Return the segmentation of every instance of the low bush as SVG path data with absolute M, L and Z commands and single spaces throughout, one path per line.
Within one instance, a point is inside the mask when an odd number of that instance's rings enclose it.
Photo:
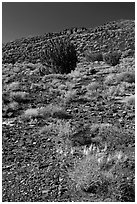
M 39 114 L 42 115 L 40 116 L 45 118 L 46 117 L 52 116 L 50 117 L 61 119 L 70 119 L 72 116 L 67 113 L 62 107 L 56 105 L 50 104 L 52 105 L 49 105 L 45 107 L 43 107 L 39 109 Z
M 18 102 L 13 102 L 9 103 L 8 107 L 9 105 L 9 110 L 14 111 L 18 110 L 19 109 L 19 105 Z
M 97 82 L 90 82 L 92 83 L 88 84 L 86 88 L 88 89 L 86 90 L 90 92 L 91 91 L 98 91 L 96 90 L 100 88 L 100 84 Z
M 56 39 L 52 39 L 48 41 L 47 46 L 43 54 L 43 59 L 48 66 L 51 67 L 54 73 L 61 73 L 59 74 L 70 73 L 72 69 L 73 70 L 75 69 L 77 61 L 78 61 L 77 56 L 76 50 L 74 45 L 68 40 L 70 39 L 64 38 L 66 39 L 57 38 Z
M 78 190 L 82 190 L 86 192 L 94 194 L 99 197 L 103 199 L 107 197 L 111 198 L 111 200 L 116 201 L 129 201 L 133 202 L 135 198 L 135 188 L 133 180 L 134 178 L 134 169 L 133 165 L 134 161 L 132 161 L 132 165 L 131 166 L 131 161 L 125 153 L 121 151 L 115 151 L 108 154 L 107 151 L 105 152 L 95 152 L 91 154 L 86 155 L 83 159 L 79 161 L 75 164 L 74 171 L 70 171 L 69 174 L 70 177 L 76 185 L 76 186 Z
M 29 108 L 31 109 L 27 109 L 24 113 L 23 117 L 27 119 L 28 118 L 37 118 L 39 116 L 39 112 L 37 108 Z
M 117 83 L 123 82 L 134 83 L 135 83 L 135 73 L 134 72 L 130 72 L 126 71 L 128 72 L 124 72 L 117 74 L 116 79 L 117 77 Z
M 25 102 L 29 100 L 29 93 L 20 91 L 16 91 L 18 92 L 11 92 L 10 94 L 10 98 L 15 101 L 18 102 Z
M 120 102 L 126 103 L 128 105 L 135 105 L 135 95 L 131 95 L 131 96 L 126 97 Z
M 107 75 L 107 76 L 104 81 L 104 84 L 107 85 L 113 85 L 116 81 L 116 75 L 114 74 L 111 74 Z
M 13 82 L 9 84 L 8 89 L 8 90 L 13 91 L 19 91 L 21 87 L 19 82 L 17 81 L 18 82 Z
M 121 56 L 121 53 L 119 52 L 115 52 L 117 51 L 103 54 L 103 60 L 108 64 L 112 66 L 114 66 L 118 64 L 119 64 Z

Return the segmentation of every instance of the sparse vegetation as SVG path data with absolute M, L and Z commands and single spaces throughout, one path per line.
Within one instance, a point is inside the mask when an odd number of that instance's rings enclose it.
M 123 72 L 119 74 L 118 73 L 116 79 L 117 77 L 117 83 L 123 82 L 134 83 L 135 83 L 135 73 L 133 72 Z
M 102 53 L 98 52 L 99 53 L 94 53 L 91 51 L 87 51 L 86 53 L 85 51 L 85 56 L 87 60 L 88 61 L 92 62 L 99 61 L 97 62 L 103 61 L 103 57 Z
M 8 43 L 3 46 L 3 61 L 2 70 L 3 77 L 2 84 L 2 112 L 3 116 L 2 125 L 2 152 L 3 184 L 2 188 L 3 194 L 3 202 L 109 202 L 135 202 L 135 69 L 134 48 L 134 22 L 130 21 L 119 21 L 119 23 L 114 22 L 95 29 L 83 30 L 74 29 L 60 34 L 45 35 L 40 37 L 19 40 Z M 92 51 L 89 52 L 89 61 L 84 55 L 84 51 L 88 49 Z M 106 62 L 102 61 L 102 53 L 106 53 Z M 120 52 L 109 52 L 112 50 L 121 50 L 122 55 L 118 54 Z M 112 39 L 114 43 L 112 48 Z M 10 62 L 15 64 L 7 64 Z
M 122 100 L 120 101 L 127 104 L 128 105 L 135 105 L 135 95 L 131 95 L 131 96 L 126 97 Z
M 121 53 L 119 52 L 115 52 L 117 51 L 103 54 L 103 58 L 106 63 L 112 66 L 114 66 L 118 64 L 119 64 L 121 56 Z
M 43 54 L 44 54 L 44 58 L 45 62 L 48 66 L 52 67 L 54 73 L 61 73 L 59 74 L 69 73 L 76 68 L 77 59 L 77 55 L 75 47 L 69 40 L 70 39 L 65 39 L 57 38 L 59 39 L 49 40 L 46 48 Z
M 16 91 L 18 92 L 11 92 L 10 94 L 10 98 L 15 101 L 20 103 L 23 102 L 30 100 L 29 99 L 29 93 L 20 91 Z

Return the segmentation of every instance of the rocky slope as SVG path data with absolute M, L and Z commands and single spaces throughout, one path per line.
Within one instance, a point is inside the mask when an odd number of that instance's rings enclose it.
M 42 55 L 43 52 L 46 47 L 47 40 L 53 38 L 60 37 L 62 38 L 68 36 L 72 42 L 76 45 L 78 54 L 79 56 L 83 56 L 84 51 L 85 51 L 90 48 L 92 51 L 96 51 L 107 52 L 110 50 L 117 50 L 126 51 L 130 49 L 135 51 L 135 38 L 134 40 L 135 32 L 135 24 L 133 20 L 121 20 L 119 21 L 106 23 L 105 25 L 97 27 L 94 29 L 79 28 L 81 29 L 74 28 L 72 29 L 67 29 L 59 33 L 49 33 L 42 36 L 33 37 L 20 39 L 6 44 L 2 47 L 3 58 L 3 63 L 6 63 L 25 62 L 23 61 L 35 63 L 38 62 L 44 63 L 44 61 Z
M 134 56 L 130 56 L 121 57 L 120 63 L 115 66 L 108 65 L 104 62 L 88 62 L 83 56 L 83 50 L 91 46 L 93 50 L 97 50 L 99 45 L 104 53 L 106 48 L 102 45 L 108 45 L 111 50 L 113 41 L 114 48 L 123 50 L 123 56 L 125 51 L 129 48 L 134 50 L 134 21 L 120 21 L 106 24 L 95 29 L 72 30 L 70 34 L 70 30 L 63 31 L 71 36 L 77 44 L 77 49 L 80 54 L 80 60 L 75 70 L 68 74 L 48 74 L 46 68 L 39 57 L 41 51 L 41 47 L 45 45 L 46 36 L 18 40 L 7 44 L 3 46 L 3 64 L 2 68 L 3 80 L 3 101 L 2 108 L 3 114 L 2 129 L 3 133 L 2 138 L 2 151 L 3 173 L 2 180 L 3 202 L 117 202 L 131 202 L 135 200 L 135 106 L 135 61 Z M 109 39 L 105 38 L 101 33 L 106 33 L 105 36 L 115 33 L 115 35 Z M 92 39 L 96 36 L 99 36 L 98 40 Z M 14 64 L 10 63 L 13 58 Z M 31 45 L 29 50 L 27 45 Z M 97 47 L 92 47 L 92 45 L 97 45 Z

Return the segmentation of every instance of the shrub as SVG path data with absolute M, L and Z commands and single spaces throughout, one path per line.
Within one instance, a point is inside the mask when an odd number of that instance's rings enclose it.
M 25 117 L 23 118 L 37 118 L 39 115 L 38 109 L 36 108 L 32 108 L 28 109 L 25 111 L 23 116 Z
M 57 39 L 52 39 L 48 41 L 47 47 L 45 50 L 44 55 L 44 59 L 49 67 L 52 67 L 54 73 L 61 73 L 59 74 L 70 73 L 72 69 L 73 70 L 75 69 L 77 61 L 77 55 L 75 47 L 66 37 L 66 39 L 56 38 Z
M 15 111 L 19 109 L 19 105 L 18 102 L 12 102 L 10 103 L 9 104 L 9 110 Z
M 117 77 L 117 82 L 120 83 L 122 81 L 130 83 L 135 83 L 135 73 L 134 72 L 130 72 L 126 71 L 128 72 L 124 72 L 117 74 L 117 75 L 116 79 Z
M 20 84 L 17 80 L 17 82 L 12 82 L 10 85 L 9 83 L 8 90 L 15 91 L 19 91 L 21 87 L 20 88 Z
M 88 92 L 93 91 L 97 91 L 97 90 L 100 86 L 101 85 L 97 82 L 91 82 L 91 83 L 87 85 L 87 91 L 90 91 Z
M 116 86 L 111 86 L 106 90 L 104 95 L 107 97 L 111 97 L 120 96 L 125 94 L 126 88 L 125 84 L 119 84 Z
M 130 164 L 131 160 L 124 152 L 120 151 L 115 151 L 110 153 L 106 152 L 95 152 L 91 154 L 86 155 L 83 159 L 75 163 L 74 170 L 69 173 L 70 177 L 74 182 L 75 183 L 77 188 L 86 192 L 88 192 L 96 195 L 103 198 L 109 197 L 114 201 L 133 201 L 135 196 L 134 189 L 134 184 L 133 180 L 134 176 L 134 169 L 133 165 Z M 128 197 L 129 194 L 129 199 Z
M 64 101 L 65 103 L 69 103 L 73 101 L 74 99 L 75 97 L 76 99 L 77 91 L 75 90 L 69 90 L 65 93 L 64 97 Z
M 135 95 L 131 95 L 131 96 L 126 97 L 120 102 L 126 103 L 128 105 L 135 105 Z
M 104 54 L 103 57 L 104 61 L 108 64 L 114 66 L 118 64 L 119 64 L 121 56 L 121 53 L 119 52 L 114 51 L 116 52 L 112 52 Z
M 42 117 L 46 117 L 50 116 L 54 118 L 63 119 L 70 119 L 72 116 L 67 113 L 62 107 L 51 104 L 51 105 L 46 106 L 48 107 L 43 107 L 39 109 L 39 113 L 41 116 Z
M 18 92 L 11 92 L 10 95 L 11 99 L 16 101 L 17 102 L 24 102 L 29 100 L 29 93 L 20 91 L 16 91 Z
M 86 59 L 91 62 L 98 61 L 103 61 L 103 57 L 102 53 L 98 52 L 99 53 L 92 53 L 91 51 L 87 51 L 85 54 Z
M 104 84 L 107 85 L 113 85 L 116 81 L 116 75 L 114 74 L 111 74 L 107 75 L 107 76 L 104 81 Z

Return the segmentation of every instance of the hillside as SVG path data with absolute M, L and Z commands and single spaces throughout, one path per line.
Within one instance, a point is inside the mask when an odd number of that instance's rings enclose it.
M 2 198 L 3 202 L 131 202 L 135 201 L 135 61 L 134 52 L 135 50 L 134 21 L 128 20 L 119 20 L 121 21 L 107 23 L 94 29 L 83 28 L 79 29 L 67 29 L 59 33 L 50 34 L 29 38 L 20 39 L 3 45 L 2 85 L 2 114 L 3 118 L 2 125 Z M 60 74 L 50 73 L 41 54 L 45 48 L 48 39 L 67 35 L 76 46 L 77 52 L 79 59 L 75 69 L 67 74 Z M 114 66 L 108 64 L 104 61 L 89 61 L 85 56 L 84 51 L 89 49 L 94 52 L 98 51 L 105 53 L 109 51 L 120 50 L 122 54 L 119 62 Z
M 85 51 L 90 48 L 91 50 L 95 52 L 96 51 L 107 52 L 110 50 L 117 50 L 126 51 L 130 49 L 135 50 L 135 38 L 134 40 L 135 32 L 135 24 L 133 20 L 126 20 L 122 21 L 123 20 L 114 22 L 108 23 L 105 24 L 105 25 L 97 27 L 93 29 L 80 28 L 80 29 L 75 28 L 71 29 L 67 29 L 59 33 L 49 33 L 42 36 L 27 38 L 20 39 L 6 44 L 2 47 L 3 58 L 3 63 L 14 63 L 18 62 L 20 63 L 25 61 L 26 62 L 30 62 L 34 63 L 39 62 L 44 63 L 44 60 L 42 56 L 43 52 L 46 47 L 47 40 L 53 38 L 60 37 L 62 38 L 67 36 L 76 45 L 77 51 L 79 56 L 83 56 L 84 51 Z

